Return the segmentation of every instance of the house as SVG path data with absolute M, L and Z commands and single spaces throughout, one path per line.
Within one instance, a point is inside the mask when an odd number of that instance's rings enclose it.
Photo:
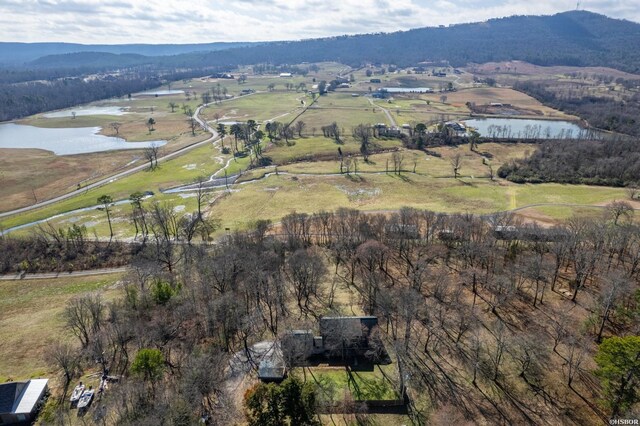
M 445 123 L 445 127 L 451 130 L 458 136 L 463 136 L 466 134 L 467 130 L 466 126 L 462 123 L 453 121 L 450 121 Z
M 286 333 L 281 340 L 282 353 L 287 366 L 300 366 L 318 363 L 356 363 L 364 361 L 370 363 L 384 364 L 391 362 L 382 342 L 375 332 L 379 320 L 374 316 L 355 316 L 353 317 L 322 317 L 319 322 L 320 336 L 315 336 L 311 330 L 293 330 Z
M 24 382 L 11 382 L 0 384 L 0 425 L 23 424 L 31 424 L 35 419 L 46 398 L 48 391 L 48 379 L 34 379 Z

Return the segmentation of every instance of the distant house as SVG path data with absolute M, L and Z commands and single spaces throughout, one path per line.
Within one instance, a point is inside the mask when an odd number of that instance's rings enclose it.
M 467 128 L 462 123 L 453 121 L 445 122 L 445 126 L 449 129 L 453 131 L 456 135 L 461 136 L 465 135 L 467 131 Z
M 34 379 L 24 382 L 11 382 L 0 384 L 0 425 L 23 424 L 29 424 L 34 421 L 40 408 L 43 404 L 48 391 L 48 379 Z
M 289 78 L 293 77 L 292 73 L 281 73 L 280 72 L 279 77 L 284 78 Z
M 232 74 L 226 73 L 215 73 L 211 75 L 210 78 L 227 79 L 234 79 L 234 77 Z

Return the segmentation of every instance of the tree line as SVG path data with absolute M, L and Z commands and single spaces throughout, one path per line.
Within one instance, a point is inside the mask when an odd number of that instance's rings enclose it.
M 501 166 L 498 171 L 499 176 L 517 183 L 535 183 L 550 182 L 613 186 L 640 186 L 640 147 L 636 140 L 624 139 L 614 139 L 616 140 L 598 141 L 564 140 L 560 141 L 545 141 L 527 158 L 516 160 Z
M 591 127 L 633 136 L 640 136 L 640 121 L 638 117 L 640 113 L 640 94 L 636 93 L 630 96 L 625 101 L 618 101 L 613 98 L 604 96 L 559 94 L 543 84 L 531 82 L 516 82 L 514 89 L 521 91 L 533 97 L 548 106 L 580 117 L 587 121 Z

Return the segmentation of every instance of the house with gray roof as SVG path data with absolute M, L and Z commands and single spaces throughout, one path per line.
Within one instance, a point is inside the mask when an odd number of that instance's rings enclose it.
M 33 379 L 25 382 L 11 382 L 0 384 L 0 425 L 24 425 L 29 424 L 34 421 L 40 408 L 44 403 L 48 390 L 48 379 Z

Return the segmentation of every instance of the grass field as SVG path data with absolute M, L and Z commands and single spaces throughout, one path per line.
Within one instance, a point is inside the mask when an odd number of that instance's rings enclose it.
M 211 105 L 203 111 L 202 116 L 208 121 L 214 121 L 214 114 L 219 114 L 221 121 L 240 121 L 244 122 L 251 119 L 261 122 L 296 111 L 302 106 L 301 101 L 303 98 L 307 104 L 311 100 L 303 93 L 298 93 L 294 91 L 282 92 L 259 93 L 248 96 L 244 96 L 218 105 Z M 288 122 L 284 116 L 276 121 Z
M 321 367 L 307 368 L 307 380 L 308 380 L 318 385 L 318 396 L 321 401 L 338 401 L 343 399 L 345 391 L 349 392 L 355 401 L 370 400 L 391 400 L 399 398 L 391 382 L 386 378 L 381 369 L 386 369 L 385 374 L 394 375 L 393 366 L 375 366 L 373 371 L 352 371 L 350 375 L 344 368 L 323 368 Z
M 616 199 L 625 199 L 624 189 L 557 184 L 517 185 L 499 179 L 492 183 L 488 178 L 489 168 L 483 161 L 494 166 L 494 171 L 502 163 L 525 155 L 535 147 L 525 144 L 480 144 L 477 153 L 469 151 L 468 146 L 435 148 L 441 157 L 428 156 L 416 151 L 401 150 L 404 171 L 400 177 L 393 173 L 392 153 L 372 154 L 369 164 L 358 158 L 358 175 L 336 175 L 340 170 L 336 144 L 327 138 L 295 138 L 295 145 L 266 147 L 264 154 L 280 164 L 312 154 L 335 156 L 333 160 L 296 162 L 278 167 L 279 175 L 264 175 L 275 171 L 275 167 L 253 170 L 242 180 L 258 180 L 235 186 L 230 194 L 221 198 L 222 190 L 207 193 L 210 214 L 222 220 L 222 228 L 243 229 L 257 219 L 279 220 L 283 216 L 294 211 L 312 213 L 321 210 L 334 210 L 340 207 L 350 207 L 369 211 L 397 209 L 406 206 L 443 212 L 460 212 L 489 213 L 514 209 L 537 204 L 554 204 L 558 212 L 553 214 L 537 213 L 541 220 L 548 222 L 569 216 L 574 207 L 561 205 L 604 205 Z M 217 151 L 207 146 L 165 164 L 154 172 L 142 172 L 53 206 L 4 220 L 1 225 L 7 227 L 52 216 L 57 213 L 95 205 L 98 196 L 109 193 L 115 199 L 125 199 L 136 190 L 150 190 L 156 193 L 152 200 L 172 203 L 179 211 L 190 212 L 195 209 L 195 200 L 192 195 L 160 194 L 158 188 L 192 181 L 199 175 L 212 173 L 222 165 L 215 159 Z M 56 226 L 66 227 L 73 223 L 85 224 L 89 229 L 104 237 L 109 235 L 104 213 L 93 210 L 59 217 L 50 222 Z M 130 212 L 128 204 L 113 209 L 114 228 L 119 239 L 131 237 L 134 231 L 127 218 Z M 455 155 L 461 155 L 460 179 L 453 179 L 451 161 Z M 230 162 L 229 174 L 247 167 L 248 157 Z M 345 154 L 358 152 L 358 145 L 352 141 L 340 146 Z M 397 147 L 397 140 L 379 141 L 385 148 Z M 522 212 L 523 216 L 533 217 L 530 212 Z
M 0 383 L 9 379 L 18 380 L 51 375 L 44 358 L 44 351 L 47 346 L 60 339 L 72 339 L 72 336 L 63 331 L 63 321 L 61 315 L 67 301 L 76 296 L 92 292 L 100 292 L 107 300 L 119 294 L 115 286 L 120 278 L 119 274 L 94 277 L 63 277 L 55 279 L 24 280 L 14 281 L 0 281 Z
M 154 171 L 142 171 L 115 181 L 99 188 L 90 190 L 80 195 L 49 206 L 16 216 L 12 216 L 0 221 L 0 227 L 7 228 L 24 223 L 46 218 L 60 213 L 95 205 L 98 197 L 104 194 L 111 195 L 114 200 L 127 199 L 131 193 L 138 191 L 152 191 L 158 195 L 160 188 L 167 188 L 181 184 L 185 184 L 193 181 L 200 176 L 208 176 L 221 168 L 223 164 L 216 158 L 220 155 L 218 150 L 209 145 L 195 149 L 184 155 L 161 164 L 159 168 Z M 245 167 L 244 160 L 239 160 L 241 165 Z

